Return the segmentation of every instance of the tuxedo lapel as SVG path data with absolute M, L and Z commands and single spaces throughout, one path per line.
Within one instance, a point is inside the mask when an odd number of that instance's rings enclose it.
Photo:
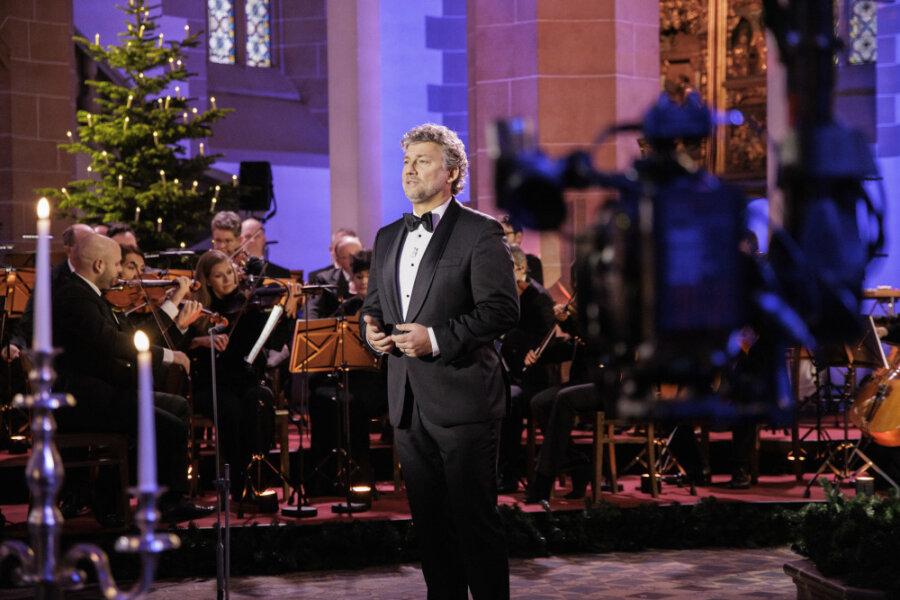
M 385 264 L 379 266 L 384 269 L 385 275 L 379 280 L 388 284 L 382 291 L 385 303 L 385 313 L 388 322 L 398 323 L 402 321 L 403 317 L 398 288 L 398 265 L 400 254 L 406 235 L 406 228 L 398 225 L 398 233 L 394 236 L 385 258 Z
M 413 288 L 407 313 L 406 322 L 414 322 L 424 303 L 436 272 L 437 264 L 445 249 L 460 213 L 460 206 L 456 200 L 452 199 L 446 211 L 440 220 L 429 243 L 419 268 Z

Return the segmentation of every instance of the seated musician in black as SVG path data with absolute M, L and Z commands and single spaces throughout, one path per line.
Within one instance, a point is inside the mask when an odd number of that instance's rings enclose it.
M 109 238 L 91 233 L 78 243 L 71 258 L 75 271 L 53 292 L 53 344 L 63 350 L 54 363 L 58 376 L 53 391 L 74 394 L 77 406 L 60 408 L 56 414 L 60 432 L 103 432 L 122 433 L 134 439 L 137 431 L 137 385 L 135 367 L 137 354 L 132 335 L 116 317 L 101 292 L 120 276 L 121 254 L 119 246 Z M 163 520 L 173 521 L 197 518 L 209 513 L 211 509 L 196 506 L 184 496 L 187 490 L 187 425 L 169 412 L 156 407 L 155 414 L 159 484 L 169 489 L 158 501 Z M 154 364 L 174 363 L 187 370 L 191 366 L 185 353 L 151 346 Z
M 239 285 L 235 267 L 227 255 L 217 250 L 210 250 L 200 257 L 196 269 L 196 276 L 200 284 L 199 299 L 204 306 L 229 319 L 228 328 L 214 337 L 216 386 L 219 429 L 216 434 L 226 462 L 230 464 L 232 498 L 239 502 L 244 495 L 247 473 L 253 454 L 267 454 L 273 435 L 274 419 L 272 391 L 262 383 L 266 357 L 261 351 L 252 366 L 244 361 L 262 332 L 268 315 L 248 299 L 249 292 Z M 206 316 L 194 323 L 191 355 L 193 363 L 193 385 L 194 411 L 206 415 L 213 415 L 212 378 L 212 363 L 209 331 L 211 324 Z M 252 501 L 252 494 L 244 498 Z
M 523 474 L 521 446 L 524 418 L 528 412 L 531 399 L 537 392 L 559 383 L 559 365 L 545 363 L 525 369 L 524 361 L 528 352 L 538 347 L 555 326 L 554 307 L 553 299 L 544 287 L 528 275 L 527 254 L 517 245 L 511 245 L 510 250 L 519 293 L 520 315 L 518 325 L 502 337 L 501 354 L 510 376 L 511 385 L 510 406 L 502 422 L 498 467 L 498 493 L 514 493 Z

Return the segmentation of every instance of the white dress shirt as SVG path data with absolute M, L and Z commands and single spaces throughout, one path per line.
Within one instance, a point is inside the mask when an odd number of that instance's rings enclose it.
M 398 289 L 401 301 L 403 318 L 406 319 L 412 292 L 421 261 L 437 227 L 449 205 L 450 198 L 432 211 L 432 232 L 427 231 L 422 225 L 412 232 L 408 232 L 401 251 L 398 273 Z M 439 356 L 439 350 L 432 326 L 427 328 L 431 344 L 433 356 Z

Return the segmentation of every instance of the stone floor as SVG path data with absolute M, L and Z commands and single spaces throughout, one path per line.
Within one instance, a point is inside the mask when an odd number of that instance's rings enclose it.
M 783 571 L 783 564 L 800 558 L 785 547 L 764 549 L 718 549 L 575 555 L 511 561 L 511 597 L 517 600 L 567 600 L 584 599 L 599 600 L 644 599 L 665 600 L 796 599 L 796 591 L 792 581 Z M 305 572 L 279 576 L 262 576 L 233 578 L 230 597 L 236 600 L 264 598 L 301 598 L 305 600 L 391 600 L 424 599 L 426 594 L 420 570 L 416 565 L 399 565 L 351 571 Z M 158 582 L 149 596 L 150 600 L 204 600 L 216 597 L 216 582 L 213 578 L 192 580 Z M 67 594 L 67 598 L 99 598 L 96 589 Z M 11 590 L 0 590 L 0 598 L 29 598 Z

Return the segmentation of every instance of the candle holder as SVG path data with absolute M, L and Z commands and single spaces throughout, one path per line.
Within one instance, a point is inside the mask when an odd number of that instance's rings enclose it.
M 74 406 L 75 400 L 71 395 L 51 393 L 51 387 L 56 378 L 53 363 L 54 352 L 28 350 L 27 354 L 33 365 L 29 373 L 32 394 L 14 397 L 14 405 L 29 408 L 32 413 L 33 450 L 25 469 L 32 498 L 28 519 L 30 546 L 20 541 L 8 541 L 0 544 L 0 563 L 9 557 L 16 557 L 20 564 L 16 575 L 21 583 L 34 586 L 36 599 L 59 599 L 65 589 L 78 589 L 86 580 L 86 574 L 75 566 L 84 559 L 93 565 L 104 597 L 117 600 L 135 600 L 147 594 L 154 577 L 159 552 L 180 547 L 180 539 L 172 533 L 155 533 L 160 516 L 155 507 L 160 488 L 142 492 L 139 496 L 139 504 L 135 519 L 139 529 L 139 535 L 121 537 L 115 543 L 116 552 L 135 552 L 141 555 L 141 575 L 130 591 L 123 591 L 118 588 L 112 575 L 107 555 L 94 544 L 77 544 L 60 559 L 60 536 L 64 519 L 58 507 L 58 494 L 64 478 L 63 464 L 54 440 L 56 423 L 53 411 L 61 406 Z

